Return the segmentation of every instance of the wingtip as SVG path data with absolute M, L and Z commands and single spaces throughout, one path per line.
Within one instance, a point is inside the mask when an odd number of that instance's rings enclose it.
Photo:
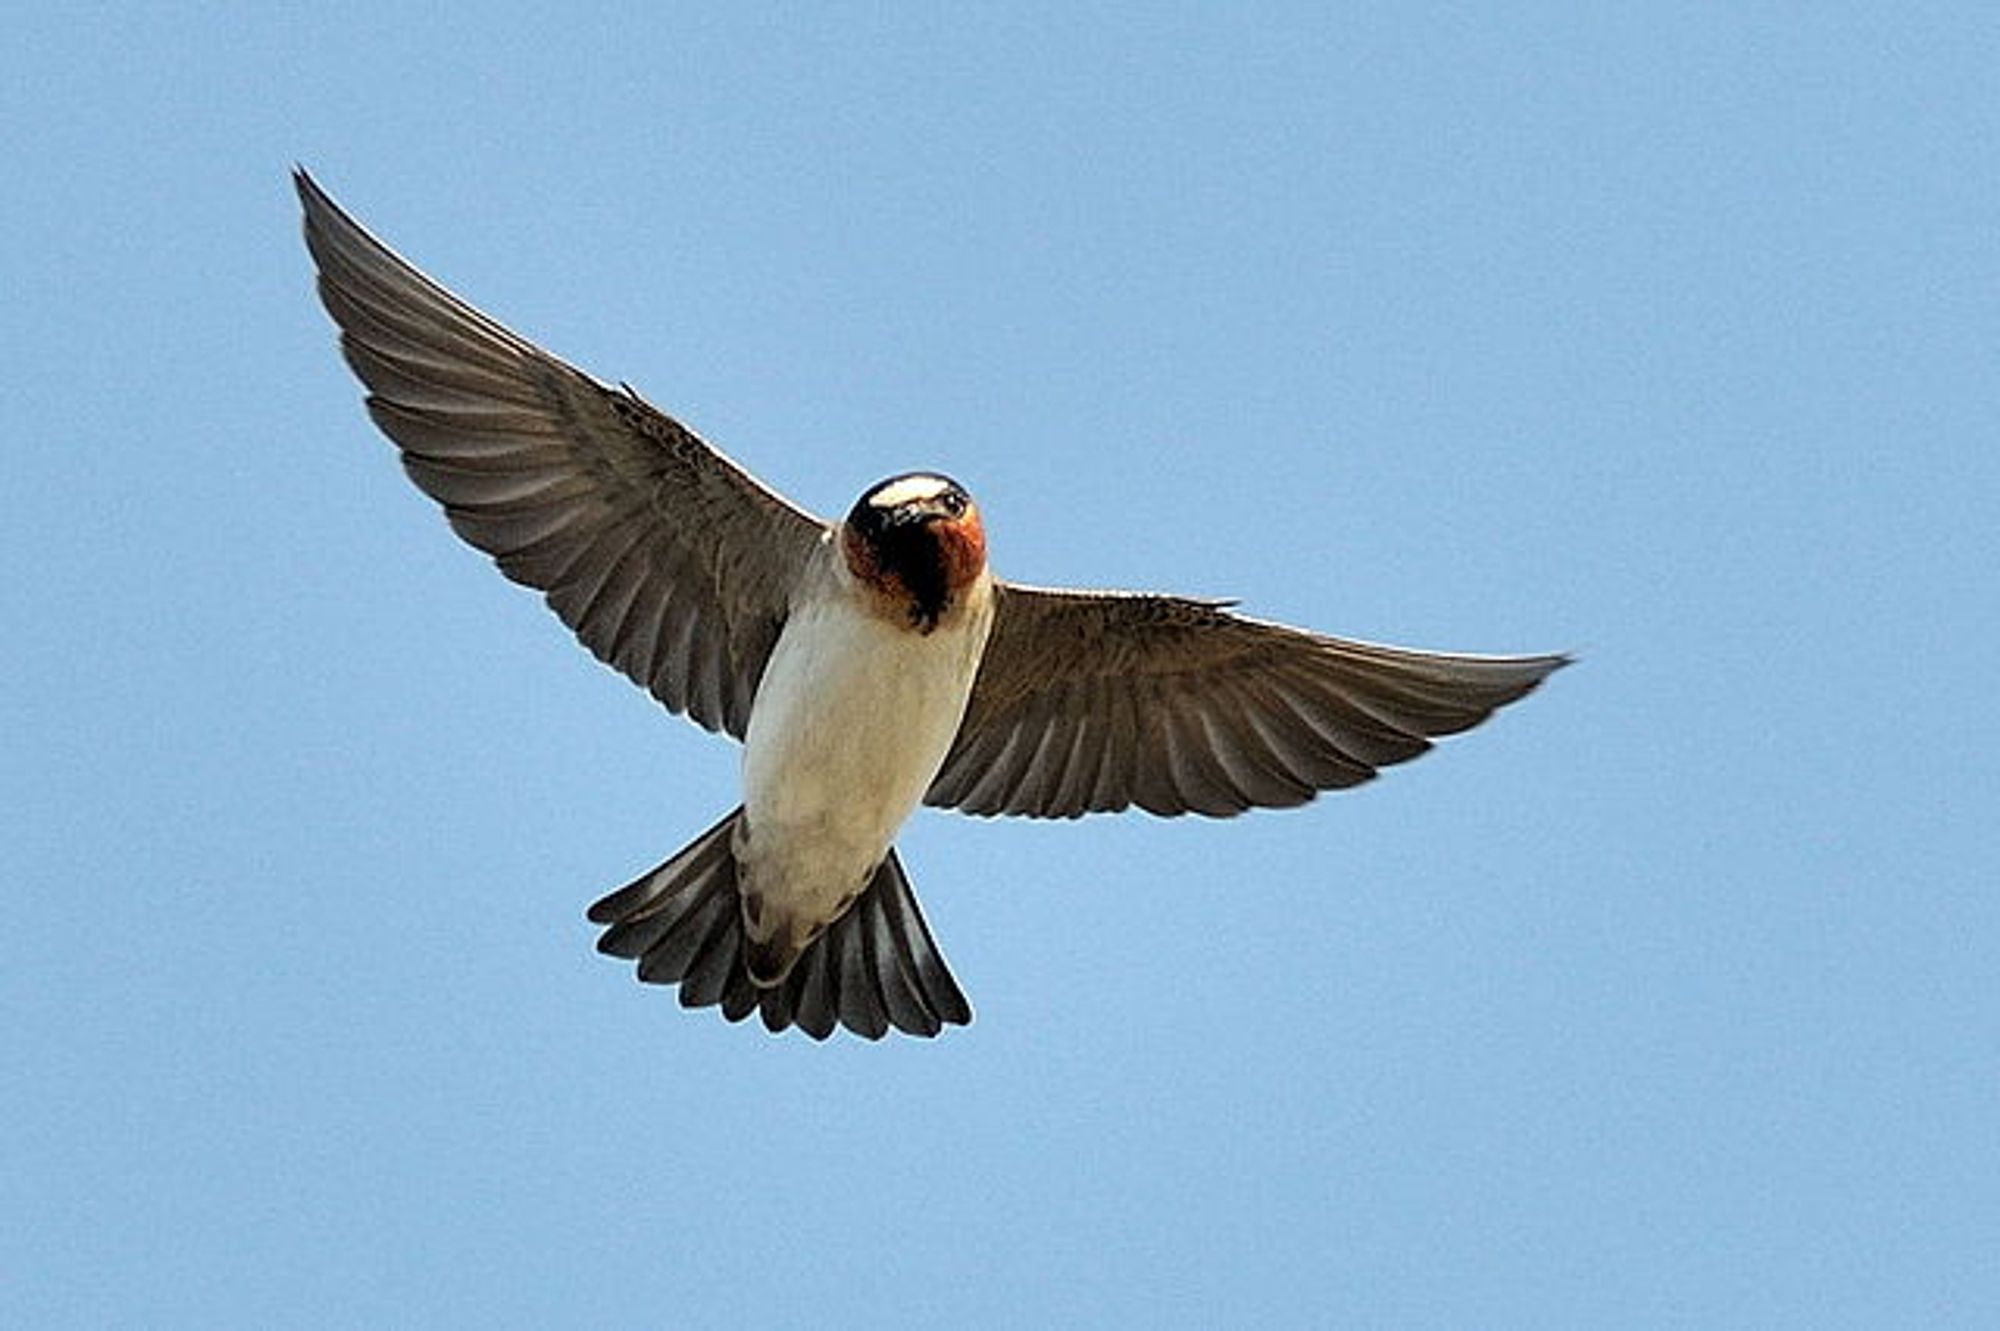
M 342 211 L 302 164 L 294 163 L 291 174 L 294 190 L 302 210 L 302 223 L 309 240 L 317 233 L 324 234 L 331 223 L 344 217 Z
M 345 228 L 366 234 L 365 230 L 333 198 L 304 165 L 295 163 L 292 169 L 292 179 L 296 195 L 302 207 L 304 223 L 309 232 L 327 233 Z
M 1570 650 L 1547 653 L 1509 656 L 1469 657 L 1464 659 L 1475 661 L 1488 661 L 1505 668 L 1511 668 L 1530 681 L 1531 687 L 1542 682 L 1555 673 L 1576 663 L 1578 658 Z
M 1568 651 L 1550 653 L 1512 658 L 1513 663 L 1522 670 L 1516 699 L 1537 691 L 1554 674 L 1576 663 L 1577 657 Z

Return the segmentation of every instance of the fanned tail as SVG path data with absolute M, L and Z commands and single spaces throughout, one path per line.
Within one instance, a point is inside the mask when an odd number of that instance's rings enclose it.
M 756 1011 L 772 1033 L 794 1025 L 822 1041 L 839 1025 L 873 1041 L 892 1028 L 926 1038 L 971 1021 L 971 1009 L 935 945 L 896 853 L 892 848 L 853 907 L 805 951 L 783 984 L 760 989 L 746 969 L 732 836 L 742 811 L 739 807 L 662 865 L 595 903 L 587 913 L 592 922 L 608 926 L 596 945 L 602 953 L 638 961 L 637 975 L 643 982 L 679 985 L 681 1004 L 688 1009 L 720 1005 L 725 1019 L 737 1023 Z

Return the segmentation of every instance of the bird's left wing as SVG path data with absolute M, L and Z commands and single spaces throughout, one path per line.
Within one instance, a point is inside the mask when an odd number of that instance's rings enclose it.
M 1421 652 L 1335 638 L 1231 614 L 1224 603 L 1150 594 L 1048 590 L 1000 583 L 993 631 L 958 736 L 925 800 L 971 813 L 1065 817 L 1137 806 L 1157 814 L 1233 815 L 1251 807 L 1300 805 L 1322 790 L 1355 785 L 1430 748 L 1429 738 L 1469 729 L 1502 705 L 1522 697 L 1569 660 L 1564 656 L 1476 656 Z
M 611 388 L 531 344 L 454 296 L 374 239 L 300 170 L 295 177 L 323 303 L 340 327 L 342 352 L 369 392 L 367 410 L 402 451 L 405 468 L 466 541 L 491 555 L 509 578 L 543 591 L 549 604 L 599 658 L 621 670 L 670 709 L 742 738 L 757 685 L 787 613 L 788 594 L 827 526 L 765 487 L 687 429 L 625 388 Z

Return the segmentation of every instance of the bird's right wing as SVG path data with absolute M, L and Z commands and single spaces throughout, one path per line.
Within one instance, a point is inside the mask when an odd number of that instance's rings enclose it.
M 1232 614 L 1223 603 L 1152 594 L 1051 590 L 999 583 L 995 621 L 958 737 L 924 799 L 971 813 L 1065 817 L 1137 806 L 1155 814 L 1228 816 L 1252 807 L 1296 806 L 1323 790 L 1355 785 L 1430 748 L 1429 738 L 1470 728 L 1568 662 L 1567 656 L 1476 656 L 1423 652 L 1335 638 Z
M 543 591 L 550 606 L 596 655 L 645 687 L 667 708 L 742 738 L 759 678 L 787 614 L 790 589 L 828 527 L 765 487 L 688 430 L 626 389 L 605 385 L 507 330 L 417 271 L 350 218 L 302 170 L 294 174 L 322 301 L 341 329 L 342 353 L 369 391 L 367 407 L 375 422 L 402 450 L 405 470 L 444 510 L 459 535 L 494 558 L 508 578 Z

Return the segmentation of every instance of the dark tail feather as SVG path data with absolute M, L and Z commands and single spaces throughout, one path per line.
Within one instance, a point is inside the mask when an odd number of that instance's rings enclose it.
M 752 983 L 743 958 L 743 938 L 731 841 L 739 808 L 664 864 L 590 907 L 589 920 L 608 926 L 596 945 L 605 954 L 637 960 L 641 981 L 679 985 L 681 1005 L 692 1008 L 720 1005 L 724 1018 L 737 1023 L 756 1010 L 773 1033 L 795 1024 L 816 1039 L 825 1039 L 840 1025 L 872 1041 L 892 1027 L 915 1036 L 936 1036 L 946 1024 L 969 1024 L 972 1011 L 937 949 L 893 848 L 855 905 L 806 950 L 782 985 L 761 990 Z

